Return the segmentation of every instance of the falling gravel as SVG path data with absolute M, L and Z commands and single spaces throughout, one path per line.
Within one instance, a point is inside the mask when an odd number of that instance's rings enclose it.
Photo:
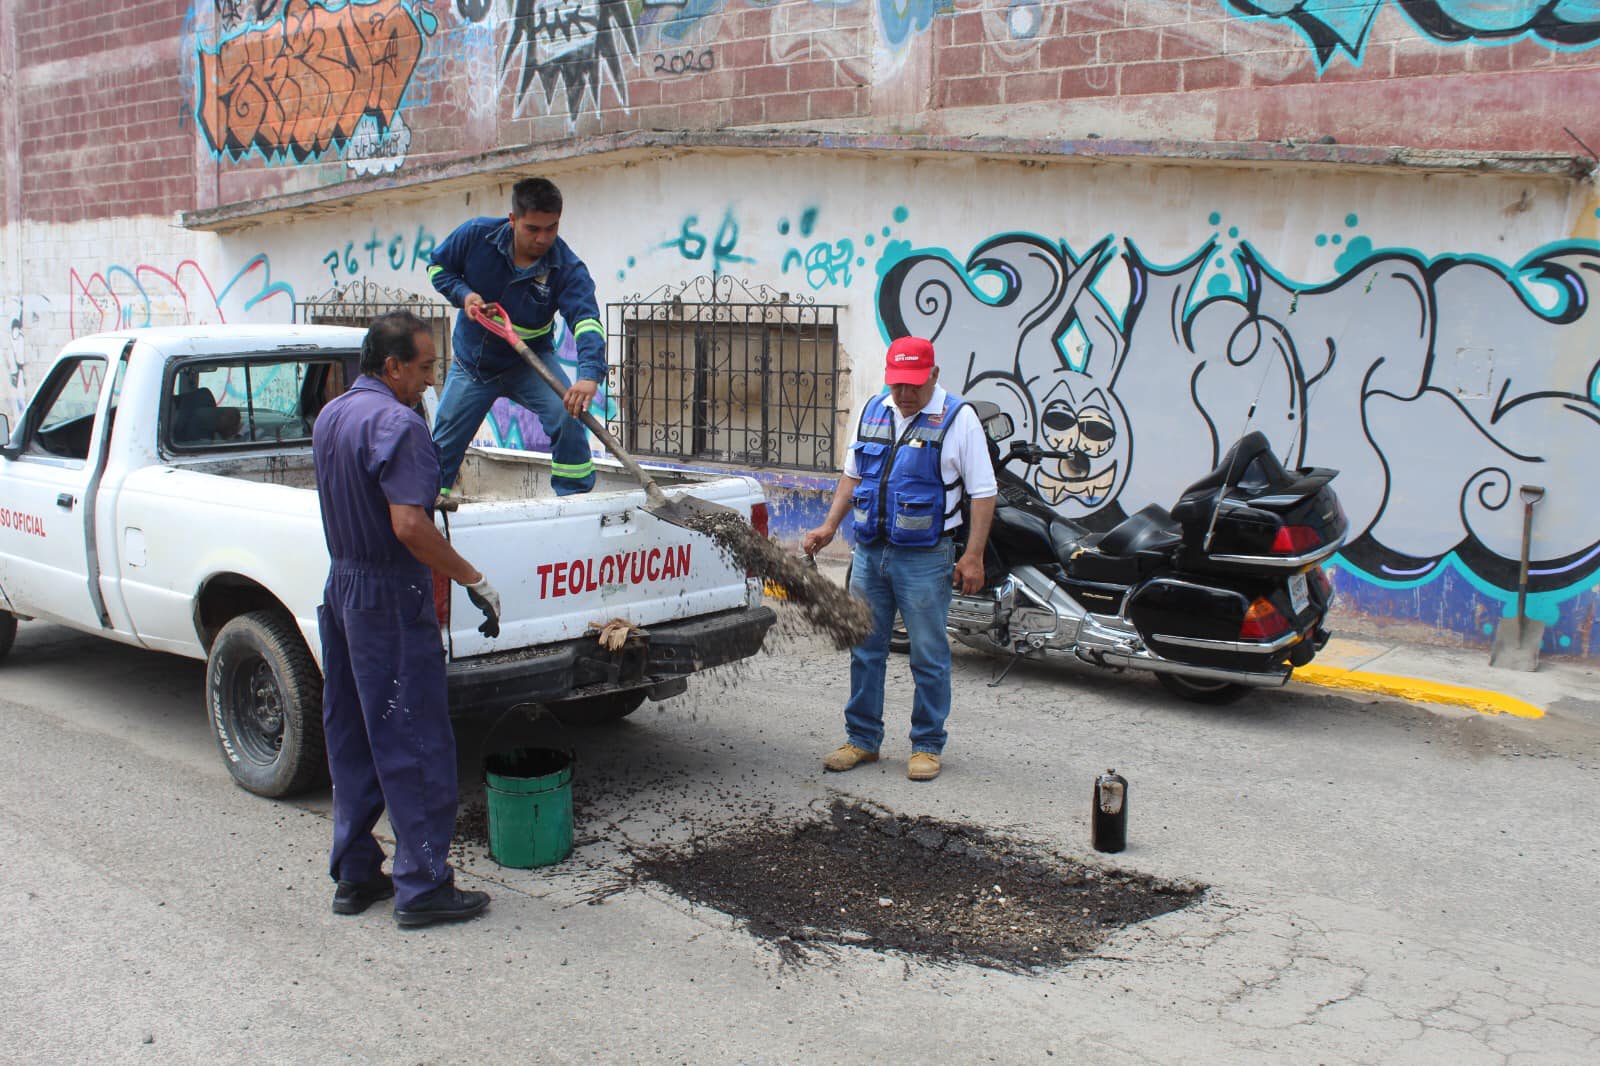
M 760 535 L 739 515 L 730 512 L 726 514 L 695 514 L 687 523 L 691 528 L 712 538 L 736 565 L 782 589 L 790 603 L 798 607 L 808 624 L 829 636 L 839 649 L 848 649 L 864 641 L 871 629 L 871 611 L 865 603 L 850 596 L 849 592 L 769 539 Z
M 940 963 L 967 963 L 1015 972 L 1054 967 L 1092 953 L 1115 930 L 1188 906 L 1200 896 L 1203 886 L 1168 882 L 1135 873 L 1099 870 L 1001 839 L 980 828 L 900 815 L 836 799 L 822 817 L 786 826 L 767 823 L 731 831 L 710 843 L 641 854 L 619 889 L 642 879 L 659 883 L 688 900 L 728 914 L 793 958 L 803 958 L 807 948 L 849 946 L 904 953 Z

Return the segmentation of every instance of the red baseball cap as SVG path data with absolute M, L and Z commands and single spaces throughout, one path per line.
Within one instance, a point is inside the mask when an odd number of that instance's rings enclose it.
M 889 385 L 901 384 L 920 385 L 925 384 L 935 367 L 935 354 L 931 342 L 919 337 L 907 336 L 894 340 L 887 351 L 886 362 L 885 383 Z

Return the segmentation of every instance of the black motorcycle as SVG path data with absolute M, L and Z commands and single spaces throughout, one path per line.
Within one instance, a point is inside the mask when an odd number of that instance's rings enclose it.
M 1074 457 L 1016 440 L 1002 456 L 998 444 L 1013 434 L 1012 420 L 992 403 L 975 402 L 996 470 L 999 494 L 986 556 L 986 586 L 974 595 L 954 595 L 947 630 L 964 645 L 1012 657 L 994 684 L 1020 659 L 1065 655 L 1104 669 L 1146 669 L 1175 694 L 1204 703 L 1230 703 L 1255 687 L 1283 685 L 1296 667 L 1309 663 L 1330 637 L 1323 625 L 1332 589 L 1320 566 L 1344 541 L 1348 524 L 1330 484 L 1338 471 L 1312 467 L 1289 471 L 1276 459 L 1264 434 L 1252 431 L 1237 442 L 1212 472 L 1190 486 L 1170 512 L 1151 504 L 1101 533 L 1054 513 L 1024 474 L 1041 461 Z M 1024 475 L 1009 469 L 1011 463 L 1023 463 Z

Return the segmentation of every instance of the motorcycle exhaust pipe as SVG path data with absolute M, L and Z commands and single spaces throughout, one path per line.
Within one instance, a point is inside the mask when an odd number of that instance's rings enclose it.
M 1292 671 L 1287 667 L 1271 672 L 1242 671 L 1177 663 L 1169 660 L 1111 651 L 1097 651 L 1090 653 L 1080 652 L 1079 657 L 1091 665 L 1137 669 L 1160 673 L 1169 673 L 1199 680 L 1241 684 L 1257 687 L 1280 687 L 1288 681 Z

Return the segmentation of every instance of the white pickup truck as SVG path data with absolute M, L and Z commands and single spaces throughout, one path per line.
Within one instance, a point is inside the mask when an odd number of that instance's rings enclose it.
M 63 350 L 14 430 L 0 417 L 0 659 L 13 647 L 18 619 L 42 619 L 121 642 L 208 661 L 205 695 L 212 729 L 231 773 L 243 788 L 268 796 L 288 795 L 325 782 L 317 610 L 328 566 L 309 446 L 315 415 L 356 376 L 363 331 L 329 325 L 129 329 L 75 340 Z M 522 702 L 544 702 L 566 720 L 592 723 L 623 717 L 644 702 L 684 691 L 687 674 L 756 654 L 776 616 L 761 600 L 763 584 L 733 567 L 708 538 L 659 521 L 644 509 L 644 492 L 617 467 L 601 464 L 593 493 L 559 498 L 549 490 L 549 461 L 528 453 L 473 448 L 456 485 L 465 502 L 443 525 L 453 544 L 493 581 L 503 600 L 500 636 L 486 639 L 464 591 L 436 578 L 453 714 L 491 713 Z M 671 471 L 653 471 L 669 495 L 691 484 L 696 496 L 735 508 L 763 528 L 767 510 L 759 484 L 747 477 L 696 478 Z M 644 629 L 616 652 L 602 649 L 589 627 L 618 617 Z

